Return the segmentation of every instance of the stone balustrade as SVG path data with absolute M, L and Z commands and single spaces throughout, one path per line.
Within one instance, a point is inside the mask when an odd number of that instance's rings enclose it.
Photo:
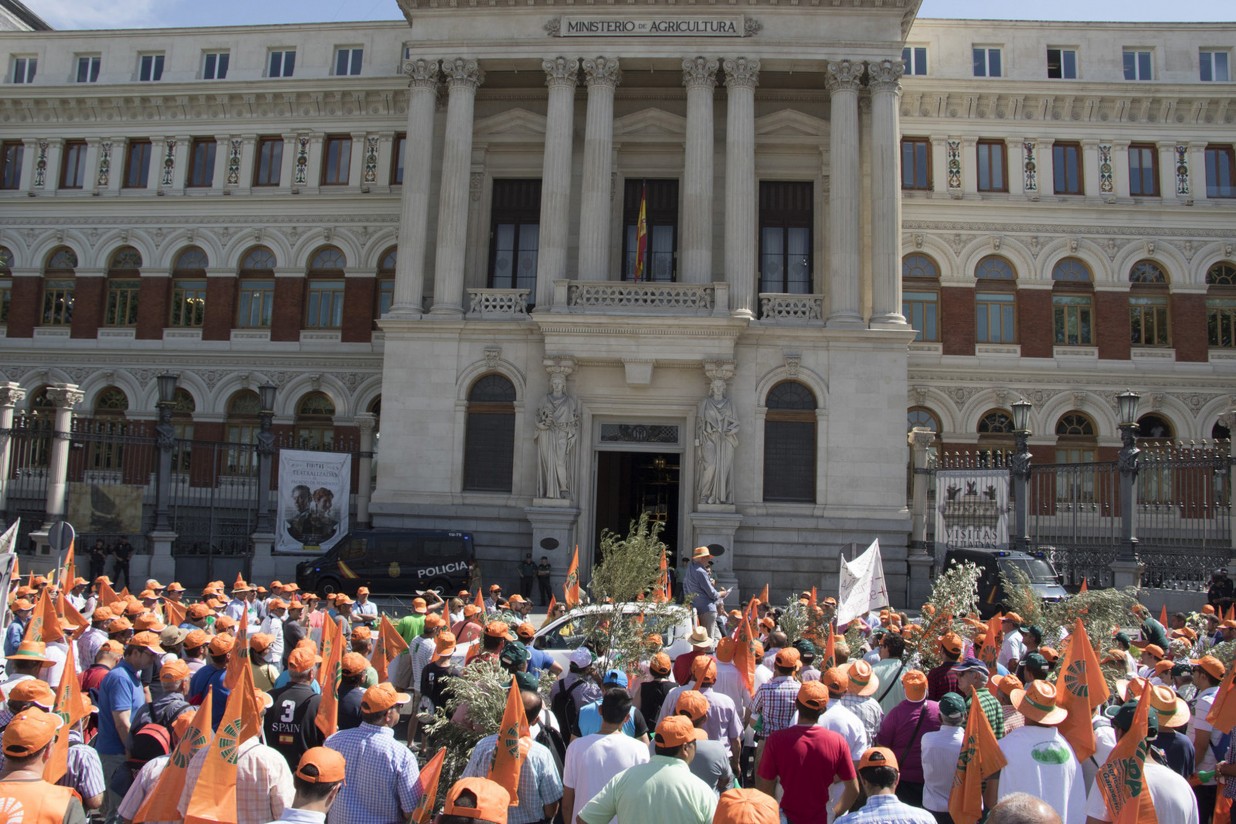
M 466 316 L 471 319 L 507 319 L 526 318 L 528 314 L 528 301 L 530 289 L 468 289 L 469 308 Z
M 760 319 L 765 322 L 789 324 L 795 323 L 812 324 L 823 322 L 823 296 L 805 294 L 760 293 Z
M 729 293 L 728 284 L 721 282 L 694 284 L 647 282 L 583 281 L 556 281 L 555 286 L 554 310 L 575 313 L 701 316 L 727 317 L 729 313 Z

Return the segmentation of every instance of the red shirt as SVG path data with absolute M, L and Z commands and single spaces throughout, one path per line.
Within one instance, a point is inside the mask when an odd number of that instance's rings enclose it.
M 702 657 L 713 658 L 712 653 L 707 651 L 698 651 L 694 650 L 681 654 L 675 659 L 672 671 L 675 681 L 680 685 L 686 685 L 689 683 L 693 683 L 691 675 L 691 667 L 694 660 L 698 657 Z
M 821 726 L 799 724 L 771 734 L 767 739 L 758 771 L 759 777 L 767 780 L 780 779 L 783 795 L 780 806 L 787 819 L 798 824 L 827 824 L 829 797 L 827 787 L 837 781 L 845 781 L 856 778 L 853 760 L 846 740 L 839 734 Z

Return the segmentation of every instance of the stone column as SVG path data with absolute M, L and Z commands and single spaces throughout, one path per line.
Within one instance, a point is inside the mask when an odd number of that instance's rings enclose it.
M 476 60 L 456 58 L 443 62 L 442 67 L 449 89 L 446 129 L 447 138 L 443 156 L 438 211 L 439 215 L 435 270 L 433 314 L 462 317 L 463 310 L 464 275 L 470 190 L 470 178 L 476 92 L 485 77 Z M 405 176 L 409 170 L 405 163 Z
M 1113 193 L 1116 200 L 1126 200 L 1131 197 L 1130 172 L 1130 163 L 1129 150 L 1131 145 L 1130 141 L 1124 140 L 1112 142 L 1112 159 Z
M 410 78 L 407 129 L 405 148 L 398 252 L 396 262 L 396 278 L 390 316 L 405 318 L 418 318 L 422 315 L 431 171 L 435 105 L 440 74 L 438 60 L 407 60 L 403 65 L 403 73 Z
M 872 173 L 871 177 L 873 254 L 872 267 L 872 326 L 904 326 L 906 321 L 902 314 L 901 259 L 902 214 L 899 166 L 900 137 L 899 126 L 900 79 L 904 70 L 903 62 L 886 60 L 879 63 L 868 63 L 868 72 L 872 106 Z
M 45 508 L 45 530 L 58 521 L 63 520 L 67 485 L 67 475 L 73 408 L 84 399 L 84 395 L 75 384 L 55 384 L 47 390 L 47 398 L 55 404 L 54 423 L 48 463 L 48 478 Z
M 861 273 L 859 219 L 860 180 L 858 95 L 864 64 L 846 60 L 827 64 L 827 85 L 831 95 L 829 235 L 829 288 L 831 295 L 831 310 L 827 323 L 831 326 L 862 327 L 860 283 Z
M 542 61 L 548 88 L 547 124 L 543 161 L 541 204 L 536 292 L 532 298 L 536 305 L 547 309 L 551 305 L 555 280 L 567 279 L 567 254 L 569 239 L 573 151 L 574 99 L 578 82 L 579 62 L 577 58 L 558 57 Z
M 580 208 L 579 253 L 578 278 L 585 280 L 609 280 L 612 189 L 613 104 L 616 87 L 622 78 L 618 59 L 599 56 L 582 62 L 588 89 Z
M 701 56 L 682 60 L 683 82 L 686 87 L 687 115 L 683 185 L 683 203 L 681 273 L 683 282 L 700 284 L 712 282 L 712 229 L 714 162 L 714 120 L 713 101 L 719 61 Z
M 730 305 L 732 316 L 751 320 L 756 316 L 757 196 L 755 172 L 754 101 L 760 66 L 759 60 L 738 57 L 725 59 L 723 66 L 726 75 L 727 97 L 725 213 L 725 268 L 731 296 Z
M 371 525 L 369 508 L 372 491 L 372 476 L 374 432 L 377 417 L 371 413 L 359 413 L 354 419 L 360 435 L 358 467 L 358 480 L 356 518 L 359 524 L 365 528 Z
M 12 446 L 11 437 L 15 406 L 24 399 L 26 392 L 20 385 L 12 382 L 0 383 L 0 513 L 6 512 L 7 504 L 7 491 L 10 468 Z

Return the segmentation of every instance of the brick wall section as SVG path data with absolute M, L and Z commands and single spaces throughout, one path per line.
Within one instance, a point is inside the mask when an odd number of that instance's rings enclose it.
M 106 278 L 100 277 L 76 278 L 74 294 L 73 314 L 71 326 L 71 337 L 75 339 L 92 339 L 97 338 L 103 315 L 106 298 Z
M 284 277 L 275 279 L 274 302 L 271 326 L 271 341 L 299 341 L 303 323 L 305 282 L 304 278 L 294 278 Z
M 1052 294 L 1049 290 L 1018 290 L 1017 295 L 1018 336 L 1020 344 L 1022 357 L 1049 358 L 1053 356 L 1053 333 Z
M 1208 331 L 1206 319 L 1206 296 L 1198 294 L 1171 294 L 1170 301 L 1172 342 L 1176 352 L 1177 362 L 1206 362 L 1209 356 Z
M 171 277 L 143 277 L 140 281 L 137 324 L 135 338 L 141 340 L 160 340 L 163 336 L 163 330 L 169 320 L 169 309 Z
M 341 341 L 367 343 L 371 341 L 374 324 L 373 319 L 375 300 L 376 278 L 345 278 L 344 307 L 341 334 Z
M 32 338 L 34 327 L 39 323 L 41 307 L 42 279 L 33 277 L 14 277 L 12 281 L 11 296 L 6 332 L 7 338 Z
M 1100 359 L 1117 360 L 1131 360 L 1131 344 L 1128 293 L 1098 292 L 1095 295 L 1095 318 L 1096 340 L 1098 346 Z
M 203 325 L 202 340 L 219 341 L 229 340 L 236 312 L 237 279 L 231 278 L 212 277 L 207 279 L 206 302 Z
M 971 356 L 975 354 L 975 308 L 974 289 L 967 287 L 943 287 L 940 292 L 940 317 L 942 348 L 944 355 L 956 355 Z

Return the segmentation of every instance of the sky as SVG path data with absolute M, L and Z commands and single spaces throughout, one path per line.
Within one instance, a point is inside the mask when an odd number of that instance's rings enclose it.
M 260 3 L 249 0 L 35 0 L 24 0 L 29 7 L 54 27 L 66 29 L 236 25 L 402 19 L 395 0 L 266 0 Z M 921 17 L 1105 21 L 1161 21 L 1181 22 L 1236 21 L 1236 8 L 1231 0 L 1199 0 L 1179 6 L 1156 0 L 1044 0 L 1031 4 L 978 0 L 924 0 L 920 13 Z

